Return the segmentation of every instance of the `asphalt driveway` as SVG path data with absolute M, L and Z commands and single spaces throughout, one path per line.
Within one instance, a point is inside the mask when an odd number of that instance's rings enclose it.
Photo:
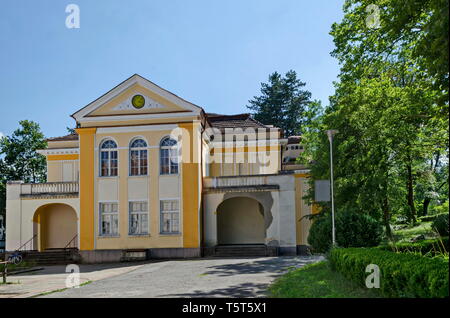
M 317 256 L 305 257 L 278 257 L 256 258 L 222 259 L 206 259 L 167 261 L 146 264 L 126 273 L 96 281 L 84 286 L 42 296 L 55 298 L 62 297 L 78 297 L 85 298 L 96 297 L 100 298 L 107 297 L 265 297 L 268 285 L 277 277 L 290 269 L 304 266 L 323 259 Z

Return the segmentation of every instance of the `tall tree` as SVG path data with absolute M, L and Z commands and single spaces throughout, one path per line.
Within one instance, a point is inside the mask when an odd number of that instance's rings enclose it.
M 401 213 L 407 216 L 412 223 L 416 220 L 418 201 L 423 175 L 436 173 L 435 165 L 425 164 L 436 159 L 437 153 L 442 158 L 448 154 L 448 117 L 442 115 L 448 104 L 442 97 L 446 90 L 437 83 L 448 75 L 441 76 L 423 66 L 426 53 L 418 51 L 420 40 L 431 36 L 428 29 L 410 27 L 410 22 L 415 21 L 412 25 L 427 25 L 434 15 L 443 13 L 433 7 L 437 0 L 426 0 L 424 7 L 416 1 L 410 1 L 421 8 L 418 12 L 407 10 L 402 13 L 399 4 L 407 4 L 402 0 L 347 0 L 344 5 L 344 19 L 339 23 L 334 24 L 331 31 L 336 47 L 332 54 L 342 65 L 334 96 L 330 100 L 331 104 L 319 122 L 319 128 L 305 135 L 306 149 L 303 160 L 314 161 L 312 168 L 313 179 L 328 178 L 328 142 L 324 133 L 325 129 L 337 129 L 341 132 L 335 138 L 335 163 L 336 205 L 342 209 L 353 209 L 382 218 L 389 236 L 391 215 Z M 368 14 L 378 14 L 379 24 L 368 21 Z M 389 28 L 406 30 L 404 34 L 393 33 Z
M 282 129 L 286 136 L 296 135 L 301 134 L 305 123 L 311 115 L 311 110 L 316 110 L 317 102 L 312 106 L 311 93 L 303 89 L 306 84 L 298 79 L 295 71 L 291 70 L 286 73 L 284 78 L 277 72 L 270 74 L 268 83 L 261 83 L 261 95 L 253 98 L 247 107 L 252 111 L 255 119 L 264 123 L 270 123 Z
M 6 198 L 6 182 L 10 180 L 20 180 L 33 183 L 41 182 L 45 182 L 46 178 L 46 164 L 45 157 L 37 153 L 36 150 L 46 148 L 46 141 L 42 132 L 38 124 L 32 121 L 23 120 L 19 122 L 20 126 L 11 136 L 6 136 L 0 139 L 0 213 L 5 214 Z

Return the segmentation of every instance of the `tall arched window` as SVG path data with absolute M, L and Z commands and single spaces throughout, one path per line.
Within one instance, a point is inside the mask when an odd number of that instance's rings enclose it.
M 100 149 L 100 176 L 117 176 L 118 172 L 118 161 L 117 144 L 112 140 L 106 140 L 101 144 Z
M 131 142 L 130 146 L 129 157 L 129 166 L 130 176 L 134 176 L 147 175 L 147 143 L 142 139 L 136 139 Z
M 160 174 L 178 174 L 178 164 L 177 141 L 166 136 L 161 142 L 160 147 L 160 168 L 161 166 Z

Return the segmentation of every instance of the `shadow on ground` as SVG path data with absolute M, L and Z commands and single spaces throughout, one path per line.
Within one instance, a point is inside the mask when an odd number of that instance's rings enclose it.
M 263 297 L 267 296 L 266 291 L 269 284 L 242 283 L 244 284 L 235 285 L 224 288 L 217 289 L 205 292 L 200 290 L 189 293 L 172 294 L 162 295 L 162 297 L 179 297 L 194 298 L 198 297 L 202 298 L 207 297 L 223 297 L 240 298 L 259 297 Z
M 208 267 L 208 271 L 203 274 L 207 275 L 228 276 L 244 274 L 257 274 L 266 273 L 273 274 L 269 276 L 274 277 L 296 268 L 302 267 L 310 263 L 317 261 L 317 259 L 306 257 L 284 257 L 282 258 L 278 258 L 264 259 L 251 262 L 236 263 L 213 266 Z

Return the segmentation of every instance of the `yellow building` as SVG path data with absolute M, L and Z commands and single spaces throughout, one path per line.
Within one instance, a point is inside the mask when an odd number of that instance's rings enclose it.
M 290 162 L 288 170 L 283 163 L 283 155 L 288 143 L 278 128 L 258 122 L 247 114 L 231 115 L 211 114 L 140 76 L 134 75 L 72 115 L 76 123 L 76 134 L 48 139 L 48 147 L 39 152 L 47 158 L 47 184 L 25 184 L 19 181 L 7 182 L 6 250 L 25 249 L 42 250 L 78 247 L 83 262 L 118 261 L 127 253 L 144 253 L 149 257 L 195 257 L 223 253 L 226 248 L 238 244 L 241 249 L 257 247 L 267 255 L 295 254 L 305 246 L 310 220 L 302 217 L 311 213 L 311 208 L 303 198 L 308 187 L 308 171 Z

